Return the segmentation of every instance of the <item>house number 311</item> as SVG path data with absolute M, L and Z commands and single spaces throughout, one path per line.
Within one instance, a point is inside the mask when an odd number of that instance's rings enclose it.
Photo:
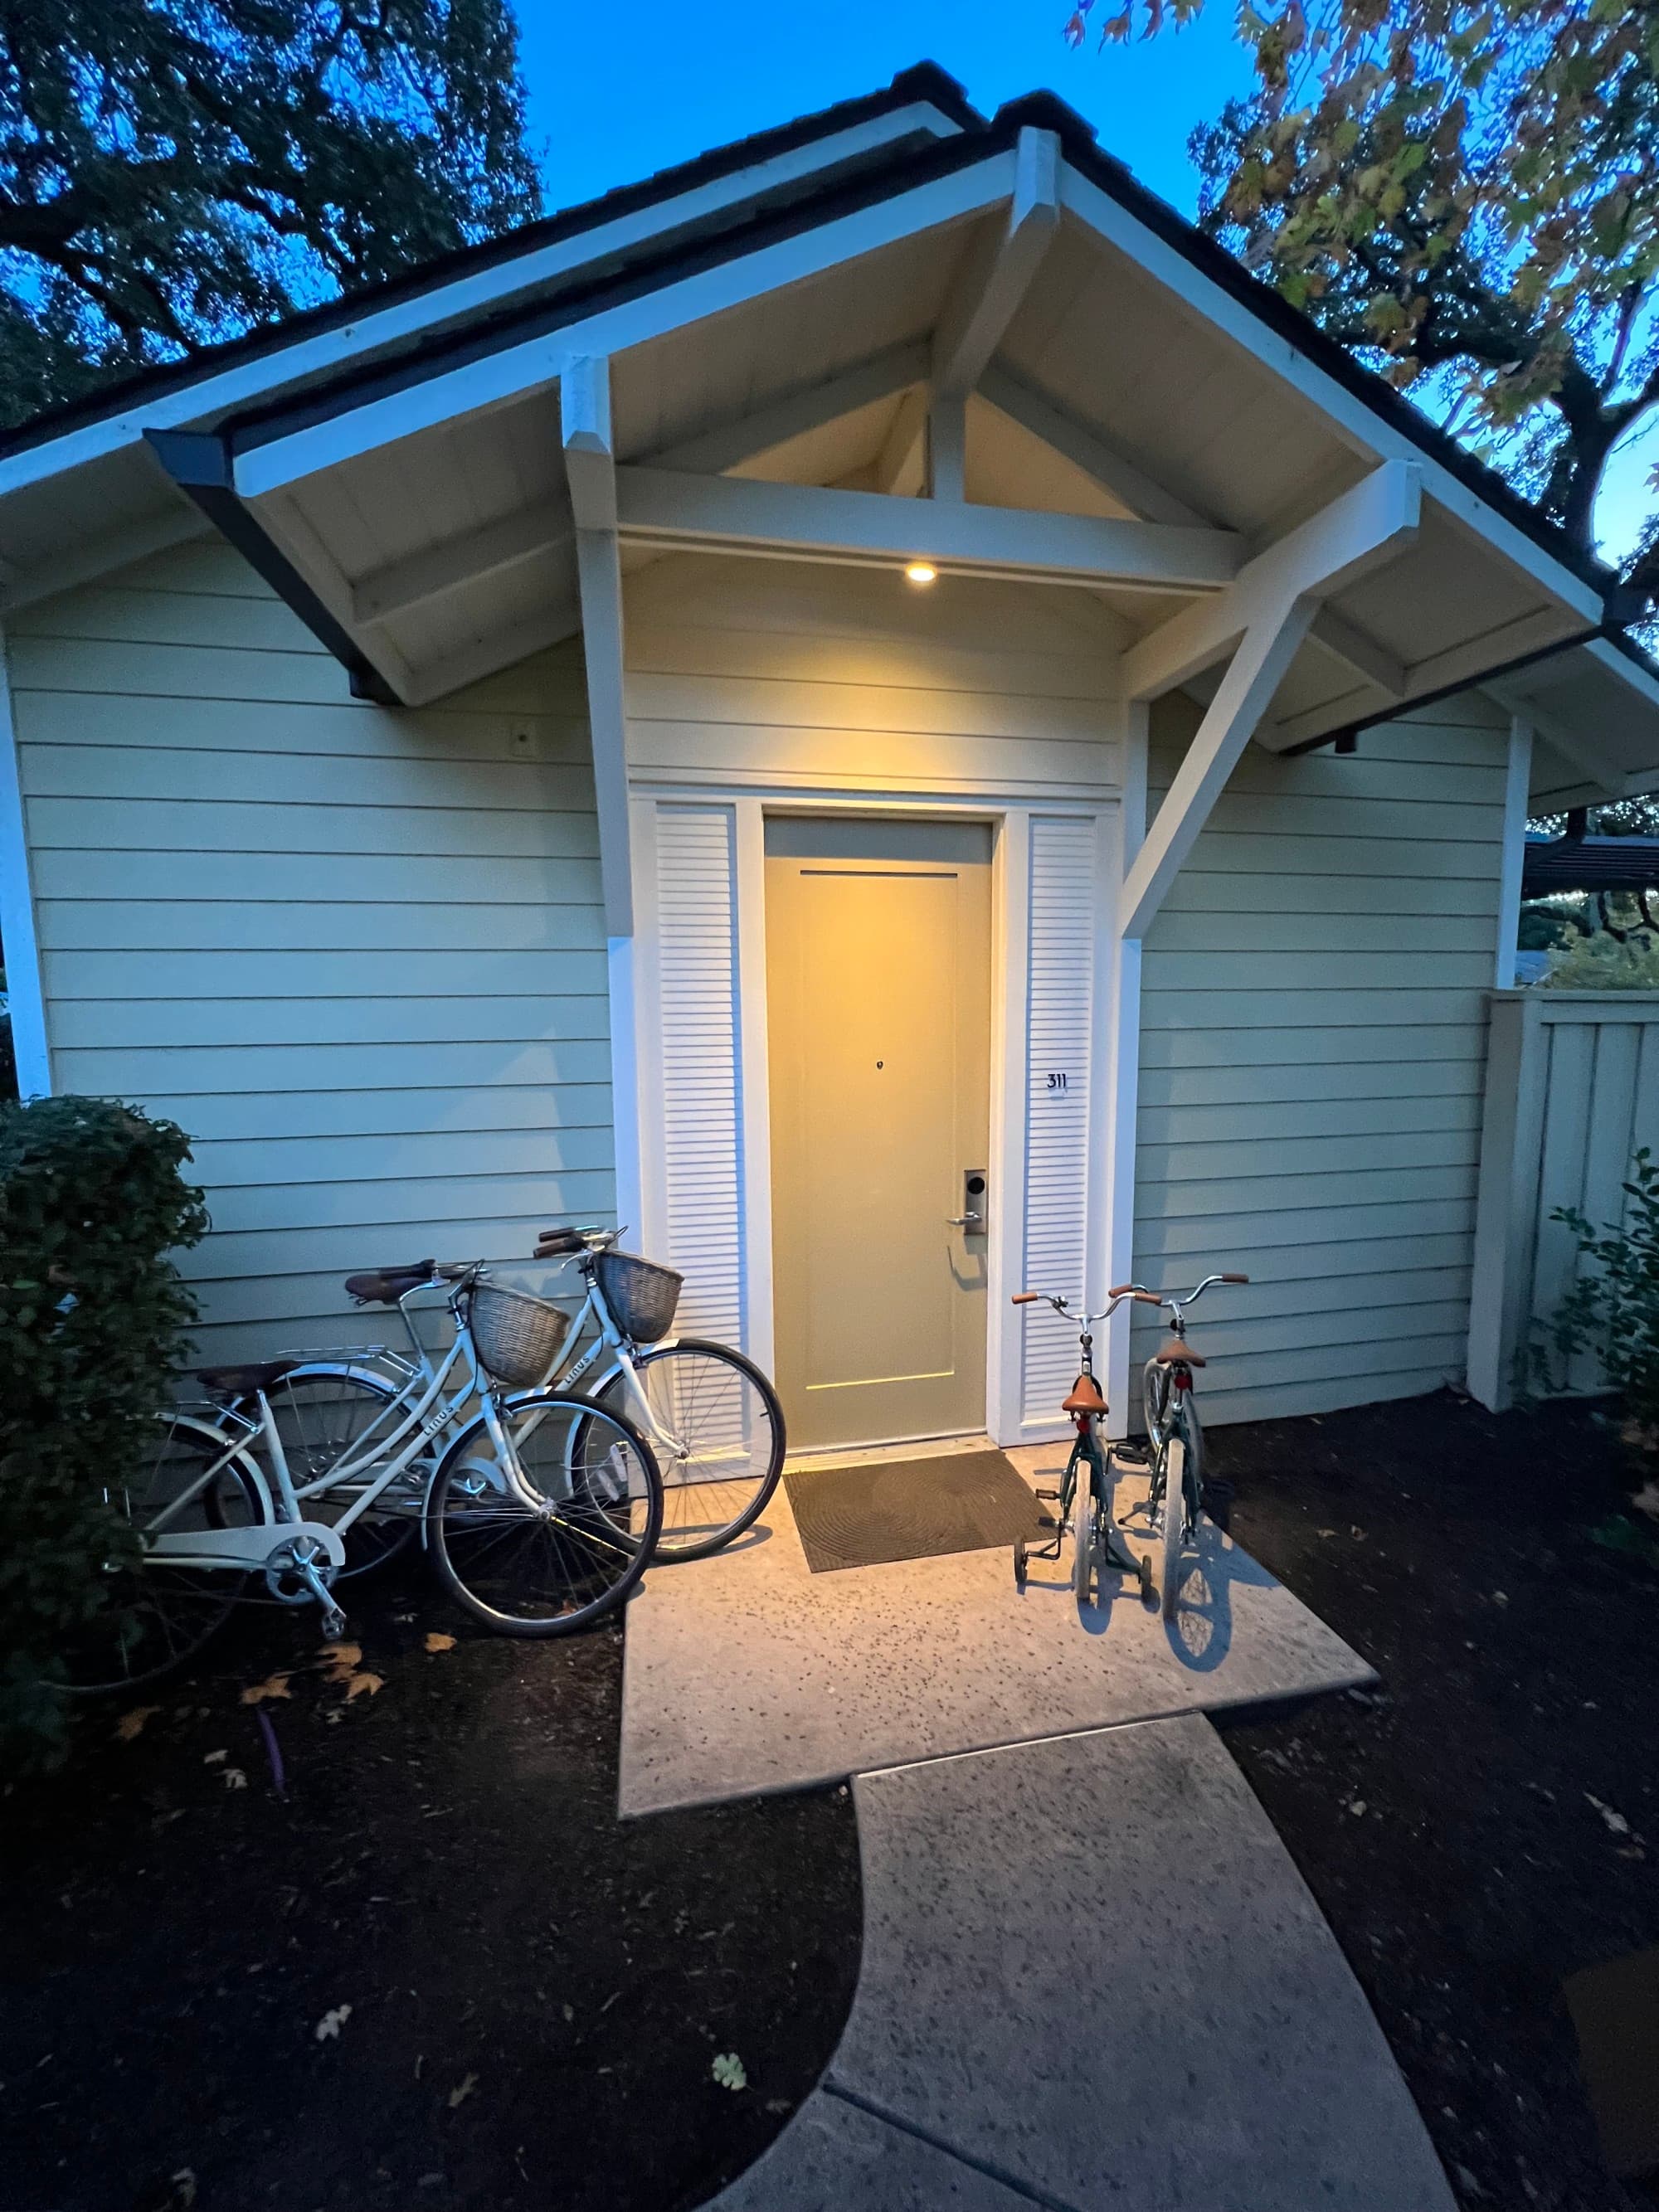
M 1068 1077 L 1066 1072 L 1049 1072 L 1047 1075 L 1047 1090 L 1050 1092 L 1065 1092 L 1068 1087 Z

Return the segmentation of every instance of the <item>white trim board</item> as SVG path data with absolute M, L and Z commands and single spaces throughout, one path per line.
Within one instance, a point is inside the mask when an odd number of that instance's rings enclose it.
M 3 939 L 8 1000 L 20 1097 L 50 1096 L 52 1080 L 40 959 L 5 635 L 0 630 L 0 939 Z

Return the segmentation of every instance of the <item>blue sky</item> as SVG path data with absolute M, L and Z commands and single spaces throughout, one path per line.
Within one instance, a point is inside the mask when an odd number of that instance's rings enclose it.
M 884 84 L 899 70 L 927 58 L 950 70 L 983 112 L 1035 88 L 1050 88 L 1096 125 L 1101 140 L 1148 185 L 1189 216 L 1196 210 L 1196 177 L 1185 152 L 1189 132 L 1249 82 L 1243 53 L 1232 37 L 1233 0 L 1211 0 L 1195 26 L 1128 47 L 1068 49 L 1061 36 L 1067 0 L 963 0 L 927 8 L 913 0 L 838 0 L 810 10 L 749 0 L 720 0 L 678 11 L 570 4 L 570 0 L 518 0 L 532 137 L 544 147 L 549 206 L 568 206 L 728 141 Z M 1659 459 L 1659 423 L 1649 423 L 1614 460 L 1597 512 L 1604 552 L 1617 558 L 1633 539 L 1651 503 L 1645 473 Z

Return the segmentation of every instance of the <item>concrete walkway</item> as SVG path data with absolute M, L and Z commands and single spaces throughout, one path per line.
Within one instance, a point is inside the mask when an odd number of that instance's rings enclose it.
M 854 1784 L 865 1872 L 865 1946 L 853 2011 L 825 2079 L 763 2159 L 713 2202 L 720 2212 L 1018 2212 L 1033 2204 L 1072 2212 L 1454 2212 L 1451 2194 L 1389 2048 L 1325 1922 L 1275 1832 L 1207 1721 L 1194 1714 L 860 1776 Z
M 781 1486 L 755 1531 L 715 1558 L 650 1571 L 628 1612 L 619 1796 L 622 1813 L 633 1814 L 823 1783 L 880 1768 L 1122 1723 L 1302 1697 L 1372 1680 L 1370 1667 L 1250 1556 L 1206 1523 L 1201 1559 L 1185 1580 L 1180 1617 L 1170 1625 L 1109 1577 L 1109 1600 L 1080 1617 L 1071 1587 L 1070 1539 L 1057 1562 L 1034 1561 L 1027 1590 L 1016 1591 L 1007 1547 L 826 1573 L 810 1572 Z M 1050 1444 L 1008 1455 L 1032 1483 L 1057 1482 L 1066 1448 Z M 1119 1478 L 1118 1513 L 1127 1516 L 1146 1487 L 1144 1474 Z

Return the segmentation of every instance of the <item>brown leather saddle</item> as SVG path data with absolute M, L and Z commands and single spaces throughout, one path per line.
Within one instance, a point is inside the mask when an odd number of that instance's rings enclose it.
M 1176 1340 L 1172 1337 L 1162 1341 L 1153 1357 L 1158 1363 L 1166 1364 L 1182 1364 L 1194 1369 L 1203 1369 L 1207 1362 L 1182 1340 Z
M 1082 1373 L 1078 1378 L 1071 1392 L 1062 1403 L 1062 1410 L 1071 1414 L 1084 1413 L 1103 1415 L 1108 1410 L 1107 1403 L 1093 1376 Z

